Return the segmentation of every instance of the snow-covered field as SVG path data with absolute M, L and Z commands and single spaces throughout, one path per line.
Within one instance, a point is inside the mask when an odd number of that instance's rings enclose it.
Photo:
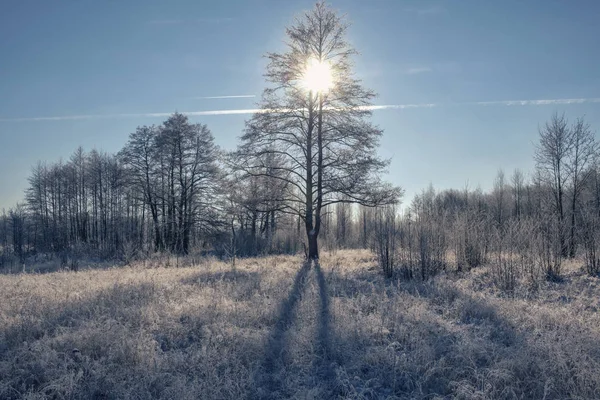
M 188 267 L 166 267 L 157 261 L 110 269 L 0 276 L 0 399 L 59 399 L 235 399 L 276 398 L 320 399 L 327 398 L 383 399 L 488 398 L 600 398 L 600 283 L 572 266 L 563 283 L 550 283 L 538 290 L 506 299 L 494 286 L 486 266 L 461 275 L 442 275 L 427 283 L 385 281 L 368 251 L 340 251 L 323 255 L 319 266 L 306 266 L 300 257 L 283 256 L 238 260 L 235 266 L 210 259 Z

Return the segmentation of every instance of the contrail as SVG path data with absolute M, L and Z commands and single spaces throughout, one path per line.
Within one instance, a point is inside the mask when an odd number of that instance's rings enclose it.
M 427 108 L 449 106 L 470 106 L 474 105 L 479 106 L 492 106 L 496 105 L 507 106 L 532 106 L 555 105 L 583 104 L 588 103 L 600 103 L 600 98 L 574 98 L 572 99 L 551 99 L 529 100 L 516 100 L 494 101 L 466 102 L 442 103 L 411 104 L 391 105 L 377 105 L 366 107 L 366 108 L 371 110 L 392 109 L 421 108 Z
M 436 103 L 400 104 L 374 105 L 359 108 L 363 110 L 400 110 L 414 108 L 428 108 L 450 106 L 531 106 L 558 105 L 600 103 L 600 98 L 575 98 L 571 99 L 549 99 L 527 100 L 486 101 L 474 102 Z M 112 114 L 97 114 L 66 116 L 32 117 L 12 118 L 0 118 L 0 122 L 20 122 L 43 121 L 59 121 L 78 120 L 101 119 L 130 118 L 160 118 L 167 117 L 173 114 L 172 112 L 159 112 L 157 113 L 134 113 Z M 181 113 L 190 116 L 209 116 L 232 115 L 241 115 L 259 113 L 268 113 L 283 112 L 290 111 L 285 109 L 274 110 L 262 109 L 228 109 L 222 110 L 190 111 Z
M 574 99 L 559 99 L 537 100 L 520 100 L 498 101 L 483 102 L 465 103 L 456 103 L 460 105 L 463 104 L 467 105 L 471 104 L 476 105 L 487 105 L 524 106 L 531 105 L 535 106 L 544 105 L 558 105 L 573 104 L 596 103 L 600 103 L 600 98 L 576 98 Z
M 223 96 L 207 96 L 191 97 L 194 99 L 225 99 L 244 98 L 253 98 L 257 96 L 255 95 L 225 95 Z
M 0 118 L 0 122 L 16 122 L 39 121 L 51 121 L 74 120 L 103 119 L 130 118 L 157 118 L 168 117 L 174 113 L 172 112 L 159 112 L 157 113 L 134 113 L 112 114 L 81 115 L 69 116 L 36 117 L 14 118 Z M 245 114 L 252 114 L 266 111 L 259 109 L 231 109 L 229 110 L 216 110 L 198 111 L 182 112 L 180 113 L 190 116 L 228 115 Z

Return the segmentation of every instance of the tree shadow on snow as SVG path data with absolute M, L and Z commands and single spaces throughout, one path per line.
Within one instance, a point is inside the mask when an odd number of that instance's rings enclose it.
M 278 368 L 281 372 L 286 356 L 286 349 L 287 345 L 285 335 L 286 332 L 290 327 L 296 315 L 298 303 L 301 299 L 305 289 L 310 268 L 310 262 L 304 262 L 302 266 L 295 276 L 292 287 L 288 296 L 281 304 L 278 311 L 275 325 L 267 341 L 264 353 L 264 358 L 255 375 L 256 386 L 258 389 L 257 397 L 267 399 L 280 397 L 283 387 L 282 376 L 277 374 Z

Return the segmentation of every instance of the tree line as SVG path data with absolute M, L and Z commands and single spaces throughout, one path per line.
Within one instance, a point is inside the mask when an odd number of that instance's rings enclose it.
M 3 262 L 39 253 L 71 254 L 76 251 L 101 258 L 141 256 L 163 251 L 184 254 L 194 251 L 211 251 L 221 256 L 230 257 L 305 251 L 305 222 L 288 198 L 290 183 L 276 174 L 285 174 L 285 160 L 273 152 L 253 158 L 253 174 L 246 173 L 247 166 L 233 163 L 240 160 L 239 150 L 227 154 L 216 146 L 210 131 L 205 125 L 190 123 L 186 116 L 175 113 L 160 126 L 139 126 L 119 153 L 111 154 L 78 148 L 68 160 L 51 164 L 39 163 L 32 168 L 25 201 L 0 215 L 0 241 Z M 432 186 L 416 196 L 401 214 L 394 205 L 372 207 L 368 204 L 354 206 L 348 197 L 340 196 L 341 201 L 325 204 L 321 212 L 322 242 L 327 249 L 352 248 L 373 248 L 386 274 L 425 279 L 443 270 L 464 270 L 492 262 L 504 287 L 514 288 L 519 278 L 537 282 L 543 279 L 560 279 L 563 259 L 581 256 L 589 273 L 596 276 L 600 271 L 600 188 L 599 147 L 593 131 L 582 117 L 570 125 L 565 115 L 554 114 L 539 132 L 539 140 L 534 153 L 537 168 L 529 174 L 517 169 L 509 177 L 500 169 L 489 192 L 470 188 L 436 191 Z
M 570 123 L 564 114 L 555 113 L 539 130 L 539 139 L 534 152 L 536 167 L 528 177 L 520 170 L 515 170 L 510 178 L 500 169 L 489 192 L 484 192 L 480 189 L 446 190 L 437 192 L 431 187 L 415 197 L 405 213 L 401 217 L 392 209 L 377 210 L 373 244 L 381 266 L 388 275 L 399 274 L 405 277 L 426 279 L 441 271 L 463 271 L 488 262 L 500 287 L 512 293 L 520 282 L 535 286 L 544 280 L 561 280 L 564 260 L 578 256 L 583 259 L 585 268 L 590 275 L 597 276 L 600 272 L 600 150 L 595 134 L 582 117 Z

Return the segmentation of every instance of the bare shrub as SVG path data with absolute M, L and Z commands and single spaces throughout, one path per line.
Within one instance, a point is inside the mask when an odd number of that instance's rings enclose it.
M 546 263 L 553 262 L 552 254 L 536 251 L 536 246 L 543 245 L 539 238 L 539 224 L 532 220 L 526 219 L 507 221 L 503 229 L 496 229 L 494 242 L 497 243 L 496 256 L 491 263 L 491 269 L 495 284 L 499 289 L 513 296 L 518 286 L 522 284 L 526 285 L 528 289 L 537 289 L 542 281 L 548 276 L 548 264 L 544 264 L 540 257 L 543 255 L 551 258 L 546 258 Z M 547 251 L 549 247 L 542 247 L 542 251 Z M 557 246 L 556 252 L 560 251 Z
M 589 210 L 582 219 L 581 223 L 582 227 L 581 232 L 581 240 L 584 250 L 584 259 L 586 272 L 591 276 L 600 276 L 600 218 Z
M 536 247 L 538 256 L 538 260 L 544 272 L 546 279 L 553 281 L 560 280 L 562 261 L 562 255 L 564 248 L 564 235 L 561 226 L 553 219 L 542 219 L 539 224 L 536 240 Z
M 487 221 L 482 220 L 480 216 L 473 212 L 467 212 L 466 214 L 458 217 L 453 230 L 455 259 L 457 270 L 460 271 L 467 269 L 475 268 L 481 265 L 486 261 L 485 256 L 485 242 L 486 236 L 484 231 L 484 227 Z
M 372 246 L 377 256 L 378 263 L 386 277 L 392 277 L 394 273 L 394 268 L 397 262 L 396 254 L 397 248 L 397 234 L 398 236 L 396 209 L 394 206 L 379 207 L 376 212 L 376 222 Z
M 445 236 L 442 228 L 432 220 L 423 220 L 419 221 L 418 238 L 419 270 L 421 279 L 424 280 L 436 275 L 445 268 L 446 263 L 445 258 L 447 249 Z
M 475 268 L 481 265 L 485 262 L 484 252 L 480 242 L 478 239 L 467 236 L 464 247 L 464 261 L 466 265 L 470 268 Z
M 518 242 L 520 239 L 520 227 L 518 222 L 509 221 L 504 228 L 498 226 L 495 230 L 495 241 L 498 245 L 496 260 L 492 264 L 492 269 L 494 276 L 496 285 L 502 290 L 510 294 L 514 293 L 517 284 L 518 262 Z
M 400 221 L 397 235 L 399 244 L 397 254 L 398 264 L 403 278 L 410 279 L 418 277 L 422 280 L 426 280 L 436 275 L 447 267 L 447 262 L 448 242 L 444 226 L 445 220 L 443 217 L 440 222 L 434 218 L 424 216 L 413 218 L 413 214 L 409 213 Z
M 130 265 L 137 257 L 139 250 L 138 246 L 134 241 L 130 240 L 124 240 L 121 245 L 120 254 L 121 259 L 126 265 Z
M 60 262 L 61 268 L 73 271 L 78 271 L 80 262 L 79 262 L 82 252 L 81 246 L 75 245 L 70 248 L 63 249 L 60 253 Z
M 513 247 L 515 251 L 519 268 L 519 278 L 525 281 L 531 289 L 537 289 L 545 276 L 543 269 L 536 256 L 535 245 L 536 247 L 536 236 L 538 229 L 538 224 L 535 220 L 529 219 L 521 219 L 516 226 L 517 230 L 513 238 Z

